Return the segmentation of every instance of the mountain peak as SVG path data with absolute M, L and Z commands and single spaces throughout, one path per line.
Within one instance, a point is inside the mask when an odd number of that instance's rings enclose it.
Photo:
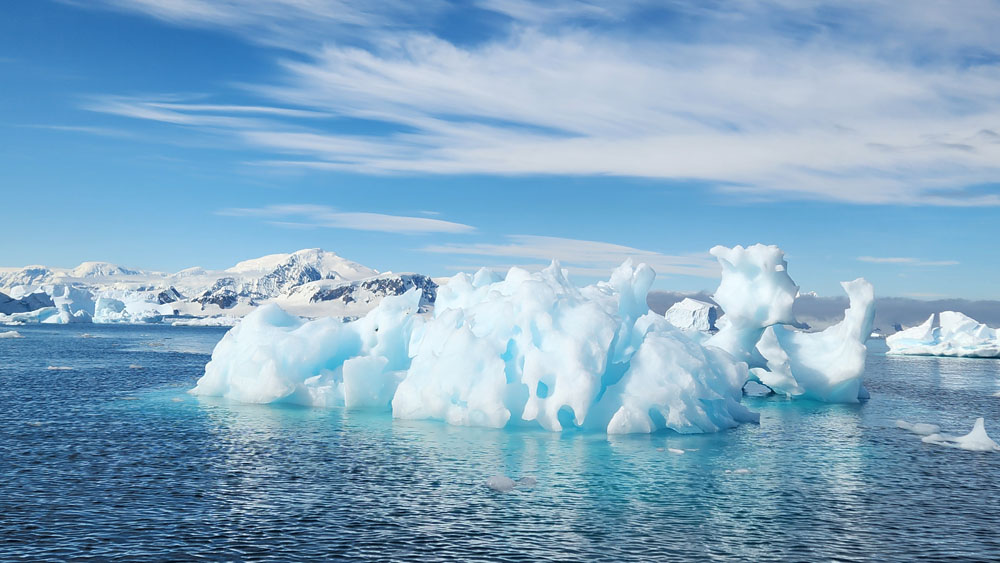
M 66 273 L 70 276 L 76 278 L 103 277 L 129 275 L 138 275 L 140 272 L 133 270 L 127 269 L 112 263 L 96 261 L 86 261 Z

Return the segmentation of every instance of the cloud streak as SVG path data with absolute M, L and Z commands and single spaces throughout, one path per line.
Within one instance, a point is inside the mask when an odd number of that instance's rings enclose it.
M 881 264 L 890 264 L 916 266 L 938 267 L 958 265 L 960 262 L 952 260 L 932 261 L 919 259 L 911 257 L 883 257 L 861 256 L 857 259 L 862 262 Z
M 482 258 L 487 257 L 494 260 L 521 260 L 540 261 L 536 265 L 543 265 L 554 259 L 558 260 L 576 274 L 592 276 L 604 276 L 627 259 L 647 263 L 658 273 L 684 275 L 711 278 L 719 278 L 720 272 L 718 264 L 711 256 L 699 254 L 685 256 L 669 255 L 612 243 L 556 237 L 528 235 L 509 235 L 505 244 L 489 244 L 485 243 L 428 245 L 420 250 L 425 252 Z M 510 262 L 496 263 L 494 267 L 509 267 Z
M 105 3 L 183 25 L 215 26 L 298 52 L 280 61 L 281 74 L 244 88 L 263 101 L 259 105 L 171 103 L 156 99 L 108 98 L 87 107 L 94 111 L 228 133 L 234 145 L 275 155 L 259 162 L 268 166 L 381 174 L 606 175 L 706 182 L 724 191 L 750 198 L 834 200 L 865 204 L 977 206 L 999 205 L 1000 131 L 1000 35 L 1000 11 L 996 2 L 973 0 L 946 8 L 934 2 L 844 4 L 745 0 L 717 10 L 700 3 L 669 3 L 670 15 L 686 23 L 683 29 L 644 31 L 642 18 L 652 7 L 643 2 L 599 3 L 565 1 L 543 4 L 517 0 L 483 0 L 477 7 L 508 17 L 510 24 L 473 43 L 457 43 L 433 33 L 426 22 L 454 7 L 430 3 L 419 18 L 401 2 L 373 10 L 358 2 L 319 3 L 305 0 L 230 1 L 186 0 L 124 2 Z M 316 117 L 372 121 L 389 132 L 347 135 L 334 124 L 317 123 Z
M 217 215 L 261 218 L 274 225 L 293 228 L 330 228 L 391 233 L 412 234 L 447 233 L 453 234 L 474 232 L 475 228 L 469 225 L 424 217 L 404 216 L 364 212 L 343 212 L 327 206 L 317 205 L 285 204 L 254 208 L 230 208 L 217 211 Z

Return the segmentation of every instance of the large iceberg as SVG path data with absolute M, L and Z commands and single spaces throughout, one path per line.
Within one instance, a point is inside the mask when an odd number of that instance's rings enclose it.
M 1000 357 L 1000 330 L 991 328 L 961 313 L 953 311 L 944 311 L 938 314 L 933 314 L 922 324 L 896 333 L 886 338 L 886 342 L 889 347 L 889 354 L 900 355 L 920 355 L 993 358 Z M 936 316 L 939 322 L 935 324 Z
M 515 267 L 502 278 L 489 271 L 457 275 L 439 289 L 433 313 L 422 314 L 419 288 L 385 299 L 372 312 L 357 321 L 345 322 L 330 318 L 305 321 L 271 304 L 252 313 L 223 337 L 192 393 L 256 403 L 277 403 L 386 409 L 396 418 L 442 420 L 451 424 L 493 427 L 533 426 L 555 431 L 571 427 L 617 433 L 652 432 L 666 427 L 681 433 L 714 432 L 759 418 L 740 403 L 747 380 L 771 381 L 776 391 L 828 401 L 858 401 L 864 362 L 864 337 L 871 330 L 872 287 L 860 279 L 845 285 L 853 301 L 843 323 L 816 335 L 804 335 L 776 325 L 795 323 L 790 310 L 798 289 L 786 273 L 783 254 L 777 247 L 713 248 L 723 265 L 723 279 L 715 298 L 730 319 L 715 337 L 683 331 L 649 310 L 645 299 L 656 274 L 648 266 L 628 261 L 614 271 L 608 281 L 581 288 L 574 286 L 557 262 L 535 274 Z M 784 360 L 778 377 L 762 376 L 779 353 Z M 803 356 L 827 345 L 832 349 L 817 362 Z M 756 348 L 768 329 L 775 337 L 760 352 Z M 748 364 L 759 374 L 751 377 Z

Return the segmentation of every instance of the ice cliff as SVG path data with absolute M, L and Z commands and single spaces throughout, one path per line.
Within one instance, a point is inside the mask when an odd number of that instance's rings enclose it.
M 933 314 L 922 324 L 896 333 L 886 338 L 886 342 L 889 347 L 889 354 L 900 355 L 920 355 L 992 358 L 1000 356 L 1000 330 L 991 328 L 961 313 L 953 311 L 944 311 L 938 314 Z M 936 317 L 940 322 L 935 323 Z
M 678 329 L 665 318 L 650 311 L 645 300 L 655 275 L 647 265 L 626 262 L 605 282 L 581 288 L 574 286 L 556 262 L 536 274 L 514 267 L 502 278 L 487 270 L 456 276 L 439 289 L 431 316 L 420 315 L 421 291 L 416 287 L 399 296 L 388 297 L 363 318 L 349 323 L 327 318 L 306 322 L 271 305 L 251 313 L 222 339 L 192 393 L 256 403 L 283 402 L 319 406 L 389 409 L 396 418 L 442 420 L 452 424 L 497 427 L 520 425 L 556 430 L 572 427 L 618 433 L 652 432 L 666 427 L 681 433 L 713 432 L 758 419 L 741 402 L 744 383 L 755 378 L 777 392 L 827 401 L 856 402 L 863 393 L 864 341 L 871 329 L 873 294 L 864 279 L 843 284 L 852 300 L 843 322 L 821 333 L 805 335 L 780 325 L 796 324 L 790 310 L 798 289 L 788 276 L 782 251 L 775 246 L 712 248 L 723 267 L 722 282 L 714 297 L 726 314 L 722 328 L 713 336 Z

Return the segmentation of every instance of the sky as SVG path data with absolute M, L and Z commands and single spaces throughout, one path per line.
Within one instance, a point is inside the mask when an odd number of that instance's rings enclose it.
M 649 263 L 658 273 L 656 288 L 683 291 L 713 289 L 720 271 L 707 251 L 714 245 L 779 244 L 787 253 L 789 272 L 803 290 L 838 296 L 840 281 L 864 276 L 882 296 L 1000 299 L 1000 261 L 995 260 L 1000 219 L 1000 1 L 837 2 L 777 0 L 609 2 L 499 0 L 403 2 L 295 0 L 41 0 L 6 4 L 0 26 L 0 266 L 72 266 L 89 259 L 169 272 L 196 265 L 219 269 L 261 255 L 317 246 L 383 271 L 415 271 L 438 277 L 484 266 L 537 268 L 556 257 L 582 284 L 601 278 L 626 257 Z

